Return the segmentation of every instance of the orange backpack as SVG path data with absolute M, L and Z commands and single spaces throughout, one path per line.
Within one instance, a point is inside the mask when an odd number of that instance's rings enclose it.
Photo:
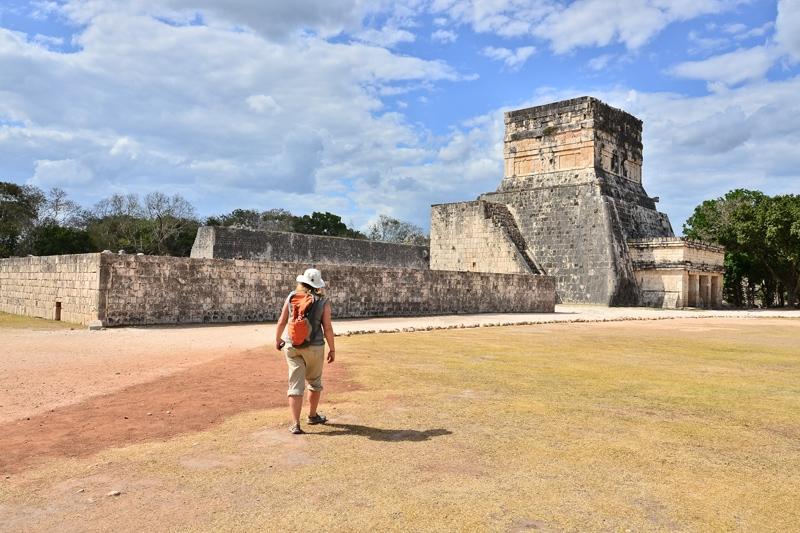
M 298 347 L 303 345 L 310 341 L 312 330 L 311 324 L 309 319 L 312 307 L 316 300 L 312 294 L 299 292 L 292 295 L 289 300 L 289 311 L 288 334 L 292 346 Z

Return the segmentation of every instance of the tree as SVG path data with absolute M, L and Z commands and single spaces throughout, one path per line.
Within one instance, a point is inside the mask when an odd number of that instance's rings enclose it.
M 75 227 L 81 225 L 85 216 L 79 204 L 67 198 L 67 193 L 62 189 L 53 186 L 46 194 L 38 216 L 38 223 L 46 225 L 56 225 L 68 227 Z
M 419 227 L 411 223 L 403 221 L 384 215 L 380 215 L 378 220 L 369 225 L 367 231 L 367 239 L 405 244 L 428 245 L 430 241 L 429 236 Z
M 195 234 L 198 225 L 196 219 L 193 206 L 181 196 L 176 194 L 171 197 L 159 192 L 152 192 L 145 196 L 144 213 L 151 225 L 150 238 L 150 245 L 152 252 L 160 255 L 169 254 L 171 250 L 168 244 L 176 239 L 187 226 L 194 228 Z
M 299 233 L 332 236 L 356 238 L 366 238 L 363 234 L 350 228 L 342 221 L 340 216 L 327 212 L 322 213 L 318 212 L 314 212 L 310 215 L 304 215 L 295 221 L 294 230 Z
M 294 230 L 295 225 L 298 218 L 287 210 L 278 208 L 262 211 L 259 229 L 290 232 Z
M 287 231 L 294 231 L 295 224 L 298 218 L 285 209 L 272 209 L 261 212 L 250 209 L 235 209 L 229 214 L 210 217 L 206 221 L 206 225 L 215 226 L 230 226 L 246 228 L 256 230 Z
M 64 254 L 85 253 L 95 251 L 89 232 L 82 229 L 61 226 L 57 224 L 43 224 L 34 229 L 31 236 L 32 240 L 31 250 L 34 255 L 55 255 Z
M 765 266 L 773 277 L 786 293 L 786 299 L 789 306 L 793 306 L 797 304 L 800 293 L 800 195 L 781 195 L 770 198 L 762 207 L 759 213 L 759 219 L 764 229 L 764 245 L 770 256 L 762 258 Z
M 222 226 L 232 226 L 253 229 L 259 229 L 259 225 L 261 217 L 260 213 L 258 211 L 250 209 L 235 209 L 230 213 L 219 217 Z
M 0 182 L 0 257 L 6 257 L 28 253 L 25 242 L 29 237 L 31 231 L 35 228 L 40 209 L 45 200 L 42 191 L 32 186 L 22 186 L 8 182 Z
M 116 194 L 99 202 L 94 209 L 87 227 L 96 249 L 125 250 L 129 252 L 138 253 L 185 256 L 189 254 L 199 223 L 196 219 L 193 206 L 180 195 L 168 196 L 159 192 L 146 194 L 143 204 L 135 194 L 124 195 Z
M 726 270 L 724 291 L 726 299 L 735 305 L 754 305 L 757 298 L 765 306 L 781 304 L 785 301 L 795 306 L 800 289 L 800 197 L 793 195 L 770 197 L 758 191 L 737 189 L 716 200 L 707 200 L 697 207 L 684 226 L 684 233 L 687 237 L 722 244 L 726 249 L 725 265 Z
M 108 249 L 114 251 L 122 249 L 131 252 L 144 252 L 146 239 L 146 229 L 143 224 L 144 212 L 137 195 L 131 194 L 126 195 L 115 194 L 110 197 L 104 199 L 97 203 L 91 212 L 90 219 L 87 223 L 87 229 L 91 236 L 92 241 L 99 250 Z

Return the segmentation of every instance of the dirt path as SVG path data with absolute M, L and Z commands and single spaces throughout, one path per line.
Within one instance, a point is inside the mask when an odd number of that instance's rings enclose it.
M 160 378 L 133 385 L 115 392 L 92 397 L 80 402 L 0 424 L 0 472 L 13 473 L 52 457 L 84 457 L 106 448 L 168 438 L 182 433 L 202 431 L 240 412 L 285 405 L 286 371 L 282 355 L 272 350 L 257 349 L 221 357 Z M 325 381 L 339 391 L 354 387 L 345 378 L 344 365 L 334 364 L 326 367 Z

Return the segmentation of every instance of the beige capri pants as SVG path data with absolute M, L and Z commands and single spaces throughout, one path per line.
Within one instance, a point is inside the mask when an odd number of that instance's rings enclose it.
M 289 387 L 287 392 L 287 396 L 302 396 L 305 388 L 305 382 L 307 382 L 309 390 L 314 391 L 323 391 L 322 377 L 325 345 L 311 345 L 306 347 L 296 348 L 288 345 L 284 350 L 288 367 L 288 373 Z

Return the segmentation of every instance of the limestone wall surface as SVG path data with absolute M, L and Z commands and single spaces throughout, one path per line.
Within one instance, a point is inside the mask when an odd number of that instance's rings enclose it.
M 617 301 L 619 263 L 625 261 L 625 257 L 615 246 L 607 204 L 599 193 L 597 185 L 583 185 L 528 189 L 512 192 L 484 194 L 481 198 L 491 202 L 500 202 L 509 205 L 517 215 L 517 223 L 533 255 L 546 273 L 556 278 L 559 298 L 564 302 L 598 303 L 608 305 Z
M 276 320 L 287 293 L 295 286 L 295 277 L 303 268 L 293 263 L 259 261 L 108 255 L 103 257 L 103 274 L 100 285 L 107 303 L 101 319 L 108 325 L 202 323 Z M 444 314 L 496 312 L 553 312 L 555 303 L 555 285 L 553 277 L 512 274 L 496 274 L 381 267 L 317 264 L 329 284 L 328 292 L 335 317 L 413 316 Z
M 516 223 L 534 258 L 546 273 L 556 277 L 559 297 L 565 302 L 599 303 L 609 305 L 637 305 L 641 296 L 626 242 L 630 239 L 673 237 L 673 231 L 667 216 L 657 211 L 655 200 L 647 195 L 641 183 L 642 145 L 641 120 L 592 98 L 584 97 L 506 113 L 505 174 L 496 192 L 482 195 L 479 199 L 508 205 L 515 215 Z M 432 257 L 440 251 L 432 249 Z
M 425 269 L 429 266 L 429 251 L 427 246 L 418 246 L 367 240 L 301 234 L 297 233 L 257 230 L 212 226 L 199 227 L 191 254 L 191 258 L 250 259 L 283 262 L 291 262 L 313 266 L 317 264 L 369 265 Z
M 431 270 L 451 270 L 469 272 L 486 272 L 527 274 L 531 272 L 517 247 L 503 228 L 493 220 L 486 202 L 474 201 L 431 206 Z
M 541 106 L 512 111 L 505 114 L 504 163 L 504 181 L 500 189 L 508 189 L 512 183 L 518 185 L 522 182 L 535 182 L 544 174 L 561 173 L 559 184 L 574 184 L 573 180 L 580 177 L 579 169 L 595 169 L 641 184 L 642 152 L 642 122 L 633 116 L 591 97 L 582 97 Z
M 710 244 L 673 237 L 674 238 L 662 238 L 635 240 L 628 241 L 630 255 L 636 269 L 661 268 L 689 268 L 700 271 L 719 272 L 724 271 L 724 248 Z
M 60 320 L 82 324 L 88 324 L 97 318 L 101 304 L 99 287 L 100 271 L 100 254 L 80 254 L 42 257 L 31 257 L 0 259 L 0 310 L 9 313 L 49 319 L 55 319 L 60 312 Z
M 672 308 L 686 307 L 687 303 L 685 295 L 688 275 L 684 270 L 674 269 L 666 270 L 658 269 L 635 271 L 641 292 L 640 305 L 649 307 Z

